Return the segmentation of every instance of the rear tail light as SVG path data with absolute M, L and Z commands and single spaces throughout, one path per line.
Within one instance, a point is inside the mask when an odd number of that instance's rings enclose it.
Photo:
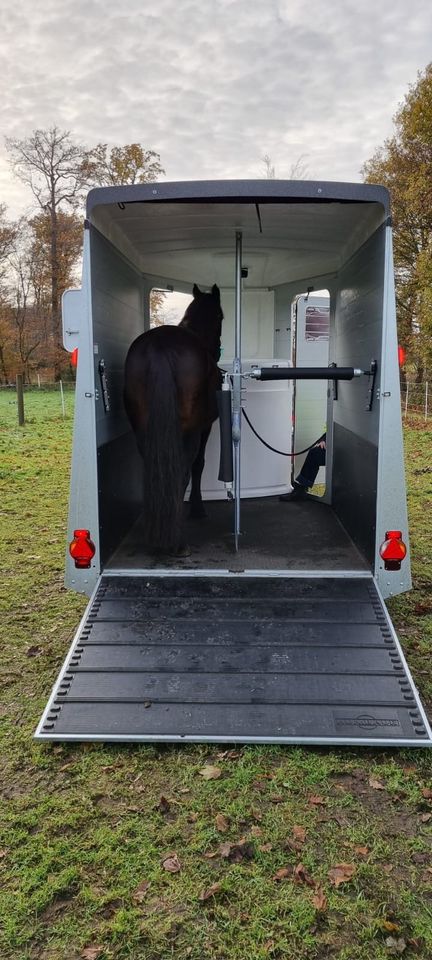
M 74 348 L 74 349 L 71 354 L 71 361 L 70 361 L 73 368 L 77 369 L 78 359 L 78 348 Z
M 74 539 L 70 542 L 69 551 L 71 556 L 77 568 L 90 568 L 92 560 L 95 554 L 95 546 L 90 537 L 90 531 L 85 529 L 76 529 L 74 532 Z
M 380 551 L 380 555 L 384 562 L 384 566 L 386 570 L 399 570 L 401 566 L 401 562 L 406 557 L 407 549 L 402 539 L 402 531 L 392 530 L 385 533 L 385 541 L 381 544 Z

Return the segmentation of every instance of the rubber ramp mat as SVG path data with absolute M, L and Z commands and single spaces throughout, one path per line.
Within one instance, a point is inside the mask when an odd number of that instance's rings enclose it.
M 35 735 L 40 740 L 267 742 L 431 746 L 432 734 L 387 613 L 371 578 L 241 577 L 103 575 L 78 631 Z

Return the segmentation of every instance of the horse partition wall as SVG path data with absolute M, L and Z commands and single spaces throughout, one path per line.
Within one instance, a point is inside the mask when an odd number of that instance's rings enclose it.
M 64 302 L 64 345 L 79 348 L 68 541 L 76 528 L 88 529 L 97 551 L 89 569 L 77 569 L 68 555 L 66 583 L 93 596 L 36 733 L 40 739 L 222 740 L 339 743 L 431 744 L 431 732 L 382 599 L 410 588 L 409 554 L 399 570 L 386 569 L 379 550 L 388 530 L 400 530 L 408 543 L 399 389 L 389 199 L 385 190 L 371 185 L 272 181 L 240 181 L 134 185 L 94 190 L 88 196 L 82 291 Z M 243 276 L 241 348 L 237 359 L 266 366 L 289 359 L 292 304 L 301 293 L 326 289 L 330 296 L 329 363 L 369 371 L 373 359 L 378 366 L 375 384 L 364 374 L 349 382 L 328 383 L 326 489 L 324 497 L 295 505 L 280 504 L 276 496 L 255 496 L 242 500 L 239 554 L 234 553 L 232 505 L 223 500 L 207 502 L 208 519 L 189 526 L 190 558 L 150 556 L 142 540 L 143 468 L 122 402 L 124 360 L 131 342 L 149 326 L 149 299 L 152 288 L 190 294 L 194 283 L 207 291 L 216 282 L 225 296 L 230 360 L 235 355 L 233 306 L 236 296 L 235 235 L 241 232 Z M 249 466 L 267 456 L 266 448 L 256 445 Z M 282 450 L 290 450 L 291 424 L 288 417 Z M 291 462 L 286 460 L 287 486 Z

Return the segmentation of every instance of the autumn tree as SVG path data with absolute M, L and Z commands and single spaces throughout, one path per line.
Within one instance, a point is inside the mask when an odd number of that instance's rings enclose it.
M 165 172 L 161 165 L 159 154 L 152 150 L 147 150 L 138 143 L 128 144 L 122 147 L 115 147 L 109 148 L 107 144 L 99 143 L 91 152 L 90 168 L 92 180 L 95 186 L 110 185 L 122 185 L 152 182 L 163 176 Z
M 410 89 L 394 118 L 395 132 L 363 167 L 362 173 L 366 182 L 384 184 L 391 192 L 399 340 L 408 350 L 416 369 L 417 379 L 422 379 L 426 367 L 432 363 L 432 62 L 418 77 L 417 81 Z
M 55 344 L 60 345 L 60 331 L 61 266 L 59 248 L 59 233 L 62 211 L 76 211 L 82 199 L 83 192 L 89 181 L 89 152 L 79 145 L 73 142 L 68 131 L 61 131 L 55 126 L 47 130 L 35 130 L 31 136 L 22 140 L 10 138 L 6 138 L 6 145 L 15 174 L 30 188 L 43 215 L 49 224 L 49 247 L 48 256 L 50 279 L 50 312 L 51 334 Z
M 0 204 L 0 279 L 4 274 L 5 270 L 7 269 L 8 259 L 14 247 L 17 236 L 17 226 L 7 220 L 7 213 L 5 204 Z

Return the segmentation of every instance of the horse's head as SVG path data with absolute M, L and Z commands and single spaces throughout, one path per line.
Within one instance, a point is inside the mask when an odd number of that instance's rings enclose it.
M 221 347 L 221 337 L 223 314 L 221 306 L 220 293 L 218 286 L 214 284 L 210 293 L 203 293 L 195 283 L 193 289 L 193 299 L 189 305 L 180 324 L 190 330 L 198 336 L 216 362 L 220 359 Z

